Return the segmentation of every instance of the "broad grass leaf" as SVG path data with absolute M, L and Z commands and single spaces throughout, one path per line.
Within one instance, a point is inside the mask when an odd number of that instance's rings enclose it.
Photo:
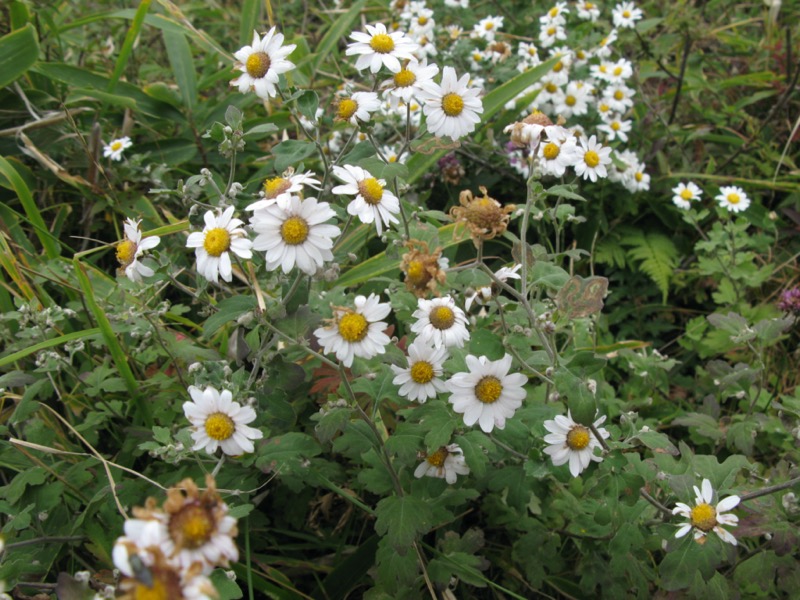
M 29 24 L 0 38 L 0 88 L 7 86 L 25 73 L 37 61 L 39 54 L 39 47 L 35 28 Z

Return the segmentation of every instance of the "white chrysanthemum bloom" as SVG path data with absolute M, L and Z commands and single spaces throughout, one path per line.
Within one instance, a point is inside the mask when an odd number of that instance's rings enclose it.
M 622 178 L 622 183 L 630 192 L 634 193 L 649 190 L 650 184 L 650 175 L 645 172 L 645 164 L 641 162 L 637 161 L 625 174 Z
M 596 3 L 586 0 L 580 0 L 576 6 L 578 17 L 584 20 L 589 20 L 594 22 L 600 17 L 600 9 Z
M 544 128 L 547 136 L 547 142 L 540 143 L 537 153 L 539 166 L 543 174 L 551 175 L 559 177 L 564 175 L 567 167 L 572 166 L 580 159 L 576 138 L 562 127 L 556 125 Z
M 591 429 L 575 422 L 568 411 L 568 416 L 559 415 L 553 420 L 544 421 L 544 426 L 550 433 L 544 436 L 544 441 L 550 445 L 543 449 L 546 454 L 550 455 L 554 466 L 558 466 L 569 463 L 569 470 L 573 477 L 577 477 L 592 461 L 601 462 L 603 456 L 595 455 L 594 450 L 603 447 L 595 436 Z M 605 415 L 594 422 L 593 424 L 604 440 L 609 438 L 611 433 L 599 426 L 606 420 Z
M 356 126 L 361 122 L 370 122 L 371 114 L 380 108 L 381 103 L 376 92 L 355 92 L 351 96 L 342 98 L 338 100 L 336 112 L 336 118 L 340 120 L 349 122 L 352 125 Z
M 426 59 L 421 62 L 415 61 L 407 62 L 399 71 L 395 73 L 391 80 L 386 81 L 383 85 L 387 90 L 388 94 L 407 103 L 411 102 L 414 97 L 424 99 L 424 91 L 429 85 L 433 83 L 433 78 L 439 71 L 439 67 L 434 64 L 428 65 Z
M 192 437 L 195 442 L 193 450 L 205 449 L 208 454 L 213 454 L 220 447 L 226 455 L 237 456 L 255 451 L 252 440 L 263 438 L 263 432 L 247 425 L 256 419 L 256 414 L 252 407 L 234 402 L 230 390 L 219 391 L 210 385 L 203 390 L 191 385 L 188 390 L 193 400 L 183 403 L 184 414 L 193 426 Z
M 409 34 L 411 38 L 417 40 L 422 37 L 430 37 L 434 32 L 436 24 L 433 18 L 434 12 L 430 9 L 425 8 L 409 21 Z
M 612 53 L 612 44 L 618 40 L 618 33 L 617 29 L 612 29 L 608 36 L 607 36 L 600 41 L 597 47 L 594 51 L 594 55 L 601 59 L 609 57 Z
M 724 514 L 739 505 L 740 500 L 739 496 L 730 496 L 712 506 L 714 492 L 711 483 L 708 479 L 704 479 L 699 490 L 697 486 L 693 487 L 696 496 L 694 507 L 678 502 L 672 511 L 674 515 L 681 515 L 690 521 L 681 525 L 675 536 L 677 538 L 683 537 L 694 528 L 694 539 L 700 543 L 704 543 L 707 532 L 714 531 L 723 541 L 736 546 L 737 541 L 733 534 L 722 527 L 723 525 L 732 526 L 738 526 L 738 517 L 733 514 Z
M 597 127 L 598 130 L 606 134 L 608 140 L 611 141 L 618 139 L 624 142 L 628 142 L 628 134 L 631 130 L 632 126 L 632 122 L 629 120 L 622 120 L 619 115 L 611 115 L 608 121 Z
M 252 258 L 252 243 L 248 238 L 245 230 L 239 227 L 244 223 L 239 219 L 233 217 L 234 207 L 230 206 L 221 214 L 216 217 L 212 211 L 207 211 L 204 215 L 205 226 L 202 232 L 192 232 L 187 239 L 187 247 L 195 249 L 197 261 L 197 271 L 208 280 L 218 284 L 220 275 L 225 282 L 232 282 L 232 266 L 230 252 L 234 253 L 241 258 L 246 259 Z
M 122 158 L 122 153 L 133 145 L 130 137 L 126 136 L 124 137 L 113 140 L 103 147 L 103 156 L 115 161 L 120 161 Z
M 244 209 L 247 211 L 254 211 L 263 209 L 275 203 L 276 199 L 283 195 L 297 195 L 302 192 L 305 186 L 320 190 L 321 182 L 315 178 L 315 174 L 309 171 L 304 173 L 294 173 L 292 168 L 281 176 L 270 178 L 264 181 L 261 199 L 249 205 Z
M 444 478 L 448 484 L 455 484 L 458 475 L 465 475 L 469 474 L 470 470 L 465 461 L 462 449 L 456 444 L 449 444 L 451 445 L 441 447 L 433 453 L 427 455 L 425 459 L 415 470 L 414 474 L 416 478 L 421 478 L 425 476 L 440 478 Z
M 566 29 L 560 24 L 554 22 L 542 27 L 539 36 L 539 40 L 541 47 L 546 48 L 553 46 L 558 40 L 566 40 L 567 36 Z
M 241 93 L 246 93 L 252 89 L 261 99 L 268 99 L 277 95 L 277 85 L 279 81 L 279 75 L 294 69 L 295 65 L 286 58 L 297 46 L 293 44 L 283 46 L 284 37 L 282 33 L 276 33 L 276 28 L 272 27 L 262 39 L 255 30 L 252 44 L 244 47 L 233 54 L 237 61 L 234 67 L 243 73 L 230 82 L 230 86 L 237 86 Z
M 469 0 L 444 0 L 445 6 L 455 8 L 461 8 L 465 9 L 469 8 Z
M 623 84 L 617 84 L 606 88 L 603 92 L 603 101 L 607 103 L 615 112 L 623 113 L 629 108 L 633 107 L 633 97 L 636 91 Z
M 383 145 L 380 149 L 379 156 L 384 162 L 391 163 L 397 163 L 404 164 L 410 156 L 408 152 L 402 155 L 398 153 L 399 148 L 389 145 Z
M 408 346 L 408 367 L 404 368 L 394 365 L 390 365 L 395 375 L 392 383 L 399 386 L 398 394 L 418 403 L 425 403 L 428 399 L 436 397 L 438 393 L 447 391 L 444 381 L 440 378 L 443 373 L 443 363 L 449 356 L 446 347 L 434 348 L 425 343 L 420 338 Z
M 608 81 L 613 84 L 622 84 L 633 75 L 633 66 L 631 62 L 625 58 L 621 58 L 610 65 L 608 71 Z
M 145 251 L 155 248 L 160 242 L 160 237 L 152 236 L 142 239 L 142 233 L 140 229 L 141 220 L 134 220 L 128 217 L 123 224 L 125 239 L 119 242 L 116 249 L 116 257 L 120 265 L 120 268 L 131 281 L 140 282 L 143 277 L 149 277 L 153 275 L 154 271 L 139 261 Z
M 338 227 L 326 222 L 337 216 L 329 204 L 312 197 L 302 199 L 297 196 L 281 196 L 275 203 L 254 213 L 250 220 L 251 228 L 258 234 L 253 241 L 253 250 L 266 252 L 266 270 L 271 271 L 281 268 L 284 273 L 288 273 L 296 266 L 307 275 L 313 275 L 325 262 L 333 259 L 333 239 L 341 233 Z
M 620 4 L 616 5 L 612 12 L 613 23 L 615 27 L 622 28 L 632 28 L 635 26 L 635 22 L 643 18 L 642 9 L 636 8 L 634 2 L 621 2 Z
M 454 141 L 474 131 L 476 124 L 480 122 L 480 115 L 483 111 L 483 106 L 479 97 L 481 89 L 477 87 L 467 87 L 471 77 L 468 72 L 458 79 L 455 70 L 448 66 L 443 69 L 441 85 L 432 84 L 427 88 L 431 94 L 426 100 L 423 110 L 426 116 L 428 131 L 439 137 L 448 136 Z
M 454 374 L 446 383 L 451 394 L 449 400 L 455 412 L 463 415 L 465 425 L 472 426 L 477 422 L 482 430 L 488 434 L 493 428 L 504 429 L 506 419 L 511 418 L 527 396 L 524 387 L 528 378 L 520 373 L 508 374 L 512 361 L 511 355 L 506 354 L 501 360 L 491 361 L 484 356 L 478 357 L 466 355 L 466 364 L 469 371 Z
M 526 69 L 530 67 L 536 66 L 541 63 L 537 47 L 532 43 L 520 42 L 518 47 L 517 54 L 521 57 Z
M 608 177 L 610 181 L 624 183 L 626 179 L 632 175 L 633 171 L 640 163 L 638 156 L 633 152 L 629 150 L 625 150 L 620 152 L 615 152 L 615 157 L 618 163 L 622 163 L 619 167 L 613 161 L 609 168 L 609 173 Z
M 418 307 L 412 316 L 418 320 L 411 326 L 411 331 L 417 334 L 421 342 L 428 344 L 433 344 L 436 348 L 463 347 L 465 342 L 471 337 L 467 328 L 467 319 L 465 313 L 456 305 L 454 299 L 449 295 L 429 300 L 418 298 Z
M 688 210 L 690 208 L 693 201 L 699 201 L 703 192 L 701 188 L 691 181 L 686 183 L 680 182 L 672 191 L 674 195 L 672 199 L 673 203 L 680 208 Z
M 588 113 L 588 101 L 592 92 L 593 87 L 581 81 L 571 81 L 567 86 L 566 90 L 556 92 L 553 99 L 555 112 L 560 115 L 568 119 L 573 116 L 580 116 Z
M 588 140 L 582 137 L 580 141 L 581 148 L 578 151 L 578 159 L 574 166 L 577 175 L 596 183 L 598 177 L 603 178 L 607 177 L 607 170 L 606 166 L 612 162 L 610 155 L 611 151 L 611 147 L 605 147 L 596 140 L 596 136 L 592 135 Z
M 389 326 L 382 319 L 386 318 L 392 310 L 388 303 L 380 303 L 380 297 L 373 293 L 368 297 L 361 295 L 357 296 L 354 301 L 355 309 L 340 307 L 334 308 L 334 316 L 330 325 L 316 329 L 314 333 L 325 353 L 333 352 L 346 368 L 352 366 L 354 357 L 369 359 L 385 352 L 385 347 L 391 340 L 383 331 Z
M 566 2 L 556 2 L 555 6 L 551 7 L 545 14 L 538 19 L 542 25 L 547 25 L 554 22 L 563 25 L 566 20 L 566 15 L 570 12 Z
M 494 41 L 497 31 L 503 27 L 504 16 L 488 16 L 481 20 L 476 24 L 474 26 L 470 37 L 484 39 L 490 42 Z
M 483 306 L 490 301 L 494 294 L 493 285 L 483 286 L 476 289 L 473 294 L 466 297 L 465 307 L 468 312 L 473 302 Z M 523 265 L 517 264 L 512 267 L 502 267 L 495 273 L 495 277 L 500 281 L 505 283 L 509 279 L 521 279 L 518 272 Z
M 749 198 L 741 187 L 733 186 L 724 186 L 720 188 L 720 192 L 715 198 L 720 206 L 731 212 L 741 212 L 747 209 L 751 202 Z
M 355 65 L 356 69 L 360 71 L 368 67 L 372 73 L 377 73 L 383 65 L 393 72 L 398 72 L 401 68 L 400 59 L 415 60 L 414 54 L 420 46 L 401 31 L 388 33 L 385 25 L 379 23 L 375 25 L 365 25 L 368 33 L 354 32 L 349 37 L 355 41 L 347 46 L 346 56 L 359 55 Z
M 352 195 L 356 198 L 350 202 L 347 207 L 348 214 L 358 217 L 361 222 L 368 224 L 375 222 L 378 236 L 382 234 L 384 225 L 388 228 L 391 223 L 400 223 L 395 216 L 400 210 L 399 201 L 393 193 L 385 189 L 386 183 L 384 179 L 376 179 L 367 171 L 359 167 L 350 165 L 333 166 L 333 175 L 345 184 L 332 188 L 334 194 Z
M 611 106 L 605 98 L 599 98 L 596 103 L 595 108 L 598 114 L 603 121 L 607 122 L 611 120 L 615 114 L 611 107 Z

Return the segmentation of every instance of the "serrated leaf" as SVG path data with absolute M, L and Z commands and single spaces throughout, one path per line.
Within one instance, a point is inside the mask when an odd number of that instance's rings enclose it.
M 402 497 L 396 496 L 385 498 L 378 503 L 376 509 L 377 519 L 375 523 L 376 532 L 385 536 L 398 553 L 405 554 L 416 539 L 429 530 L 432 525 L 433 514 L 429 505 L 421 499 L 407 495 Z
M 693 583 L 696 573 L 700 573 L 704 579 L 710 578 L 720 561 L 719 553 L 713 548 L 706 547 L 713 538 L 709 538 L 706 544 L 699 544 L 689 535 L 679 540 L 677 547 L 666 555 L 659 566 L 659 572 L 661 579 L 661 587 L 668 591 L 675 591 L 687 588 Z M 715 544 L 721 543 L 716 540 Z

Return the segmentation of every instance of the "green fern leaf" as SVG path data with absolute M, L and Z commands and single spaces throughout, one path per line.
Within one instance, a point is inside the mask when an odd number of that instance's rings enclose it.
M 626 254 L 624 249 L 620 244 L 620 237 L 615 232 L 601 239 L 595 246 L 593 260 L 599 264 L 606 264 L 613 267 L 620 268 L 625 268 L 627 264 Z
M 649 277 L 657 286 L 662 294 L 662 302 L 666 302 L 669 289 L 669 283 L 679 260 L 679 252 L 671 238 L 659 233 L 647 232 L 631 229 L 626 229 L 620 242 L 624 246 L 628 248 L 627 254 L 631 261 L 637 264 L 638 269 Z

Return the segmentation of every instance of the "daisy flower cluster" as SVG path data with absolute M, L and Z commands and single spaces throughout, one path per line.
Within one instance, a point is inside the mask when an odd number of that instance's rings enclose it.
M 186 479 L 167 491 L 167 499 L 160 508 L 154 498 L 149 498 L 144 507 L 133 508 L 134 518 L 124 521 L 124 535 L 116 540 L 112 555 L 114 566 L 121 571 L 117 597 L 132 600 L 144 598 L 168 598 L 172 600 L 212 600 L 218 597 L 216 590 L 208 576 L 214 568 L 227 566 L 238 559 L 238 551 L 234 539 L 237 534 L 236 519 L 228 514 L 228 507 L 217 491 L 213 477 L 209 475 L 206 480 L 206 489 L 201 491 L 191 479 Z
M 736 213 L 745 211 L 750 205 L 751 201 L 743 189 L 737 186 L 721 186 L 718 195 L 714 198 L 717 202 L 719 206 L 731 213 Z M 675 205 L 680 208 L 686 210 L 691 208 L 700 201 L 703 191 L 700 187 L 693 182 L 680 182 L 672 191 L 673 195 L 672 200 Z

